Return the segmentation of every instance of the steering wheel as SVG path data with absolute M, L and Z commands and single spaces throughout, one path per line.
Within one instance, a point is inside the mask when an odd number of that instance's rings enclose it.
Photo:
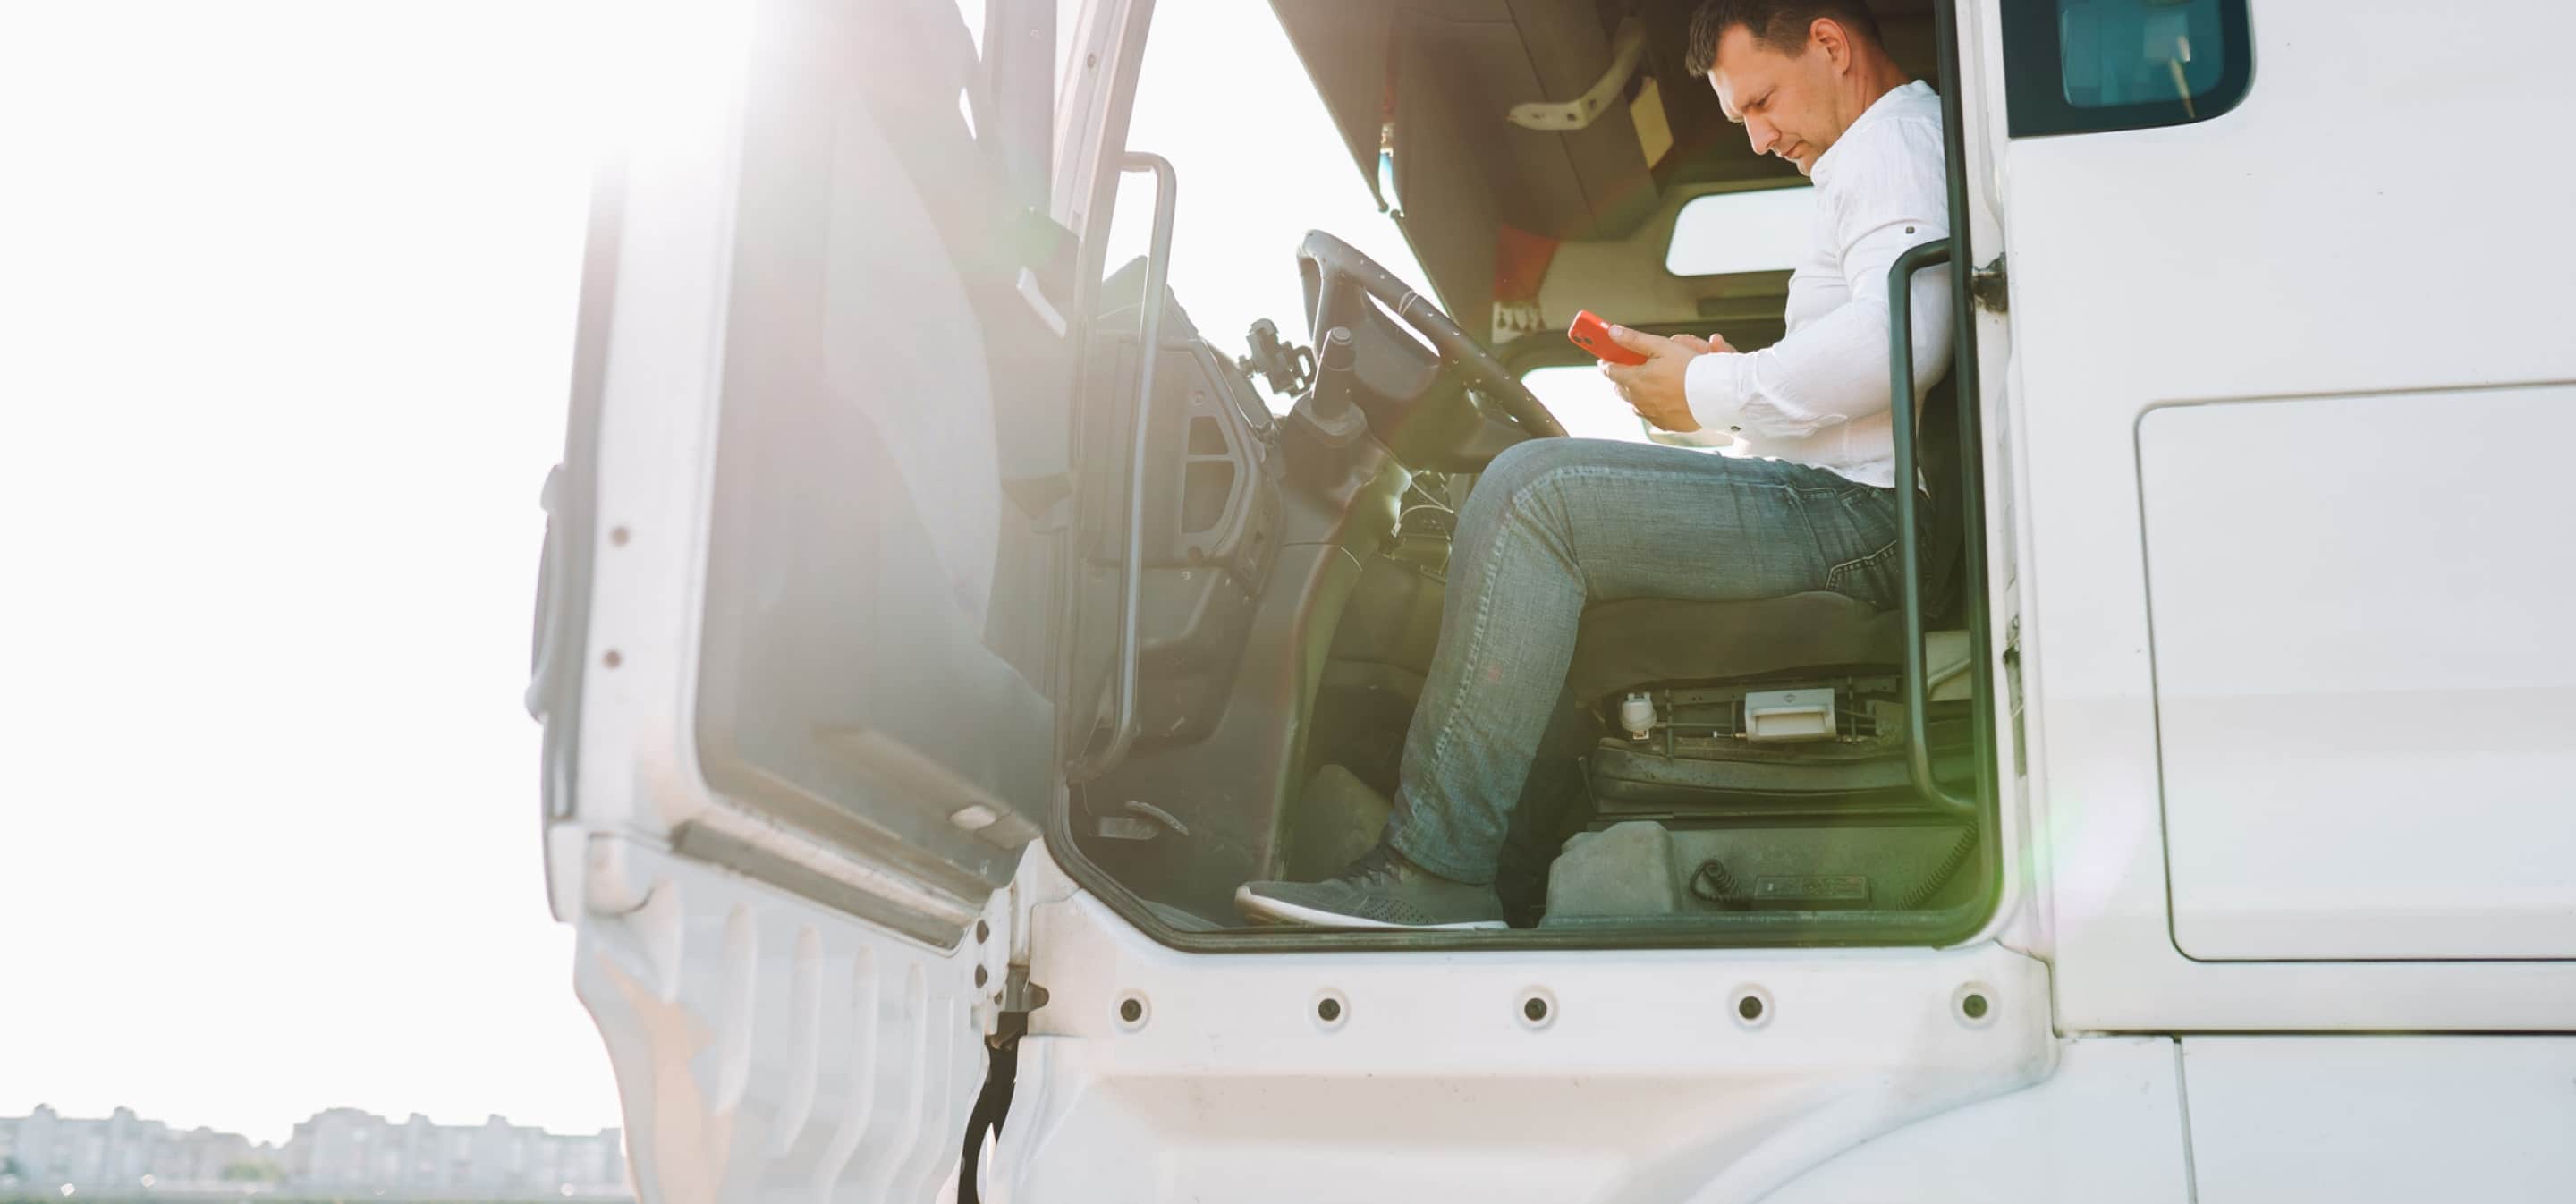
M 1437 369 L 1424 375 L 1405 396 L 1417 398 L 1452 380 L 1493 402 L 1525 435 L 1535 438 L 1566 438 L 1567 430 L 1523 383 L 1436 305 L 1359 251 L 1330 234 L 1311 230 L 1299 248 L 1299 267 L 1313 324 L 1310 333 L 1320 345 L 1323 333 L 1338 325 L 1358 332 L 1363 325 L 1388 326 L 1384 314 L 1392 313 L 1438 353 Z

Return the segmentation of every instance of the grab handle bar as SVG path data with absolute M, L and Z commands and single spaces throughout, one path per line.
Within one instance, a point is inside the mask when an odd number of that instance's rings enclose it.
M 1907 765 L 1912 785 L 1923 796 L 1955 810 L 1974 813 L 1977 800 L 1951 792 L 1934 776 L 1928 737 L 1929 685 L 1926 666 L 1926 636 L 1922 591 L 1921 538 L 1917 525 L 1918 511 L 1915 380 L 1911 294 L 1912 277 L 1923 268 L 1951 262 L 1951 240 L 1945 238 L 1916 245 L 1900 255 L 1889 271 L 1891 425 L 1895 464 L 1896 502 L 1904 626 L 1903 685 L 1907 719 Z M 1965 481 L 1943 485 L 1963 489 Z
M 1177 174 L 1168 159 L 1150 153 L 1130 152 L 1120 161 L 1121 172 L 1150 172 L 1156 179 L 1155 209 L 1147 259 L 1144 299 L 1140 306 L 1138 390 L 1132 413 L 1133 433 L 1128 464 L 1126 523 L 1122 541 L 1121 615 L 1116 651 L 1114 719 L 1110 740 L 1097 754 L 1079 757 L 1067 768 L 1067 777 L 1076 784 L 1095 780 L 1123 762 L 1137 735 L 1137 698 L 1147 456 L 1171 245 Z

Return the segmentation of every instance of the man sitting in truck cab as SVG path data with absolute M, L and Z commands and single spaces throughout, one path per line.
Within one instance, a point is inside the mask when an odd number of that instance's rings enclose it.
M 1949 233 L 1939 97 L 1895 65 L 1863 0 L 1705 0 L 1688 25 L 1687 68 L 1708 78 L 1728 116 L 1744 126 L 1753 150 L 1791 160 L 1816 186 L 1816 239 L 1790 281 L 1784 339 L 1760 351 L 1740 353 L 1719 338 L 1660 337 L 1614 326 L 1614 339 L 1648 359 L 1637 366 L 1601 365 L 1624 399 L 1657 428 L 1726 433 L 1763 458 L 1715 456 L 1669 447 L 1567 438 L 1523 442 L 1496 458 L 1471 494 L 1457 527 L 1437 653 L 1406 739 L 1394 808 L 1378 847 L 1323 882 L 1250 882 L 1237 891 L 1237 906 L 1255 921 L 1337 927 L 1503 928 L 1493 882 L 1512 809 L 1572 657 L 1579 620 L 1587 604 L 1636 597 L 1737 601 L 1829 589 L 1887 609 L 1900 598 L 1888 365 L 1889 314 L 1883 281 L 1901 252 Z M 1913 283 L 1918 392 L 1947 373 L 1953 317 L 1944 275 L 1927 271 Z

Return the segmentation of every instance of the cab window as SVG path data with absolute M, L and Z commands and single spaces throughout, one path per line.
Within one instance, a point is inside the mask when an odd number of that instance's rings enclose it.
M 2251 52 L 2245 0 L 2009 0 L 2003 5 L 2008 119 L 2011 136 L 2098 132 L 2186 124 L 2218 117 L 2241 101 L 2251 80 Z
M 1689 201 L 1676 216 L 1674 232 L 1665 257 L 1666 271 L 1679 276 L 1700 276 L 1792 269 L 1811 247 L 1815 215 L 1813 187 L 1795 186 L 1709 194 Z

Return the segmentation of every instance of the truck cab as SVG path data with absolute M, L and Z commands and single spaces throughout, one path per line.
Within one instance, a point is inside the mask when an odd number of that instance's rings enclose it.
M 2512 1 L 2471 13 L 2323 0 L 1873 0 L 1888 49 L 1944 100 L 1951 230 L 1900 260 L 1888 288 L 1906 587 L 1881 607 L 1826 592 L 1734 604 L 1631 598 L 1590 608 L 1497 880 L 1510 929 L 1445 933 L 1262 927 L 1234 912 L 1239 883 L 1328 872 L 1375 842 L 1437 634 L 1454 519 L 1497 454 L 1534 438 L 1664 438 L 1601 406 L 1589 355 L 1562 335 L 1577 312 L 1752 349 L 1776 340 L 1808 189 L 1791 165 L 1754 154 L 1681 55 L 1688 0 L 979 0 L 684 2 L 635 16 L 675 47 L 593 195 L 564 459 L 550 477 L 530 708 L 544 724 L 541 826 L 549 906 L 578 933 L 574 984 L 609 1048 L 645 1201 L 1543 1199 L 1671 1201 L 2564 1199 L 2576 1166 L 2576 714 L 2576 545 L 2560 450 L 2575 440 L 2576 174 L 2546 131 L 2547 74 L 2499 47 L 2576 45 L 2576 9 Z M 1956 316 L 1944 374 L 1923 391 L 1909 330 L 1928 281 Z M 1298 238 L 1247 237 L 1252 212 L 1312 210 Z M 1321 117 L 1301 136 L 1273 124 L 1281 96 Z

